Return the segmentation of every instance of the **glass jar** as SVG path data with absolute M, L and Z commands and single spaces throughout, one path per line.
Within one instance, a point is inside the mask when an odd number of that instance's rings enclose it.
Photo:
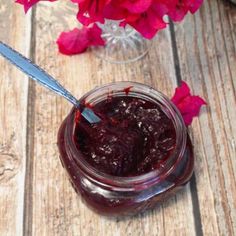
M 92 52 L 98 57 L 108 62 L 112 63 L 121 64 L 125 63 L 134 62 L 144 57 L 147 53 L 151 45 L 151 40 L 146 39 L 138 32 L 135 29 L 128 25 L 125 27 L 120 27 L 120 21 L 110 20 L 106 20 L 104 24 L 99 24 L 99 26 L 102 30 L 102 37 L 106 43 L 104 47 L 92 47 Z
M 172 154 L 159 169 L 150 172 L 139 176 L 131 177 L 117 177 L 102 173 L 90 166 L 81 155 L 74 142 L 75 120 L 75 109 L 73 108 L 70 113 L 61 125 L 58 135 L 58 145 L 60 153 L 60 159 L 69 176 L 69 178 L 74 188 L 88 206 L 100 214 L 112 216 L 129 215 L 133 215 L 153 207 L 158 203 L 166 199 L 184 186 L 189 180 L 193 172 L 194 160 L 192 146 L 184 123 L 182 117 L 177 109 L 170 100 L 161 93 L 148 86 L 142 84 L 130 82 L 117 82 L 94 89 L 83 96 L 80 101 L 93 105 L 105 99 L 112 93 L 112 96 L 123 96 L 128 93 L 126 88 L 133 87 L 127 96 L 133 96 L 149 100 L 158 104 L 166 115 L 171 119 L 174 125 L 176 133 L 176 145 Z

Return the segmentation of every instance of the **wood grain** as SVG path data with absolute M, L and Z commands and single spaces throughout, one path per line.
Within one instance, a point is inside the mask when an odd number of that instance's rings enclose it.
M 200 118 L 194 122 L 192 132 L 194 139 L 196 162 L 195 172 L 196 174 L 196 185 L 199 202 L 202 225 L 202 230 L 205 235 L 236 235 L 236 181 L 235 177 L 236 169 L 236 148 L 235 144 L 236 136 L 236 99 L 235 95 L 236 77 L 236 37 L 236 8 L 226 2 L 218 0 L 219 1 L 206 1 L 199 13 L 194 16 L 187 17 L 184 23 L 176 27 L 176 37 L 182 78 L 189 82 L 195 93 L 200 94 L 207 99 L 208 105 L 206 109 L 204 109 Z
M 8 236 L 22 235 L 24 207 L 24 185 L 25 173 L 26 151 L 27 110 L 27 106 L 28 82 L 26 77 L 2 58 L 0 58 L 0 69 L 1 73 L 0 80 L 0 218 L 0 235 Z M 1 0 L 0 7 L 0 40 L 9 44 L 27 56 L 29 54 L 31 19 L 29 14 L 26 18 L 20 8 L 16 7 L 7 0 Z
M 28 225 L 32 224 L 32 229 L 28 231 L 35 235 L 147 235 L 195 235 L 194 222 L 191 195 L 189 187 L 155 210 L 146 213 L 132 218 L 118 219 L 110 219 L 99 216 L 92 212 L 83 204 L 70 185 L 65 173 L 59 161 L 56 143 L 56 136 L 60 124 L 70 109 L 70 105 L 66 102 L 36 85 L 36 93 L 31 99 L 34 103 L 34 121 L 32 133 L 34 139 L 32 165 L 32 203 L 33 208 L 32 215 L 27 215 Z M 62 17 L 61 9 L 65 9 L 63 3 L 57 3 L 50 5 L 41 4 L 36 10 L 36 33 L 35 37 L 36 41 L 35 56 L 35 61 L 46 69 L 78 97 L 96 86 L 113 81 L 125 80 L 138 81 L 151 85 L 156 88 L 171 96 L 176 85 L 176 78 L 169 30 L 161 32 L 156 39 L 148 56 L 136 63 L 124 65 L 114 65 L 102 61 L 89 52 L 82 55 L 71 57 L 66 57 L 58 54 L 55 42 L 56 37 L 60 31 L 65 30 L 65 26 L 73 27 L 77 23 L 72 14 L 73 10 L 70 6 L 66 6 L 66 10 Z
M 114 81 L 138 81 L 152 86 L 170 96 L 178 82 L 182 79 L 188 82 L 194 93 L 203 96 L 209 104 L 203 110 L 199 119 L 195 119 L 191 129 L 191 134 L 195 149 L 195 175 L 190 184 L 181 192 L 153 210 L 131 218 L 111 219 L 97 215 L 88 209 L 74 191 L 59 160 L 57 146 L 57 131 L 63 119 L 68 113 L 71 107 L 67 102 L 34 83 L 28 81 L 24 75 L 0 58 L 0 218 L 0 236 L 31 235 L 87 236 L 100 235 L 151 235 L 236 235 L 236 93 L 236 7 L 226 1 L 218 0 L 206 0 L 200 11 L 194 16 L 188 15 L 184 22 L 161 32 L 157 36 L 149 53 L 144 59 L 132 64 L 120 65 L 109 64 L 97 58 L 90 52 L 77 56 L 69 57 L 58 54 L 55 39 L 61 31 L 78 26 L 75 16 L 76 8 L 66 0 L 52 3 L 42 2 L 25 16 L 21 7 L 6 0 L 0 0 L 0 39 L 33 59 L 55 77 L 77 97 L 81 97 L 84 93 L 97 86 Z

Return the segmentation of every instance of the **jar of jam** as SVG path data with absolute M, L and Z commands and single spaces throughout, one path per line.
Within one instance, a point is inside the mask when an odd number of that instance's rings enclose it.
M 80 99 L 80 103 L 91 108 L 103 120 L 96 124 L 89 124 L 74 107 L 61 125 L 58 135 L 58 144 L 61 161 L 75 190 L 86 204 L 95 211 L 101 214 L 110 216 L 133 215 L 153 207 L 166 199 L 180 189 L 189 181 L 193 171 L 194 160 L 191 142 L 181 115 L 173 103 L 161 93 L 146 85 L 132 82 L 116 82 L 95 89 L 87 93 Z

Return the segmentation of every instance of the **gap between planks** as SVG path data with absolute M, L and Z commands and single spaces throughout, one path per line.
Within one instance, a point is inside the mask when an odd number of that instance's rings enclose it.
M 194 221 L 195 231 L 197 236 L 203 236 L 202 224 L 201 219 L 200 208 L 199 201 L 196 184 L 196 177 L 194 172 L 193 175 L 190 181 L 190 187 L 192 202 L 193 211 Z M 173 59 L 175 68 L 175 72 L 176 76 L 177 84 L 180 85 L 182 80 L 181 70 L 179 58 L 178 50 L 175 33 L 175 30 L 173 22 L 170 20 L 169 28 L 170 32 L 171 40 L 173 55 Z
M 35 115 L 35 82 L 29 79 L 28 87 L 27 104 L 27 118 L 26 141 L 26 163 L 25 176 L 24 195 L 24 199 L 23 230 L 23 235 L 25 236 L 32 235 L 32 228 L 33 222 L 32 223 L 33 216 L 32 218 L 33 210 L 33 199 L 32 195 L 33 183 L 33 166 L 34 154 L 33 156 L 34 148 L 34 137 Z M 30 32 L 29 47 L 28 56 L 33 62 L 35 58 L 35 45 L 36 41 L 35 36 L 36 27 L 34 27 L 35 23 L 35 18 L 36 8 L 31 10 L 30 19 Z

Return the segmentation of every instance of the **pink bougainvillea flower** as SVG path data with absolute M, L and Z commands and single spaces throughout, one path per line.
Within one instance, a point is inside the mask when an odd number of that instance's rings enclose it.
M 121 20 L 125 19 L 128 13 L 128 11 L 124 8 L 118 6 L 116 1 L 111 1 L 110 4 L 106 5 L 104 9 L 104 17 L 105 19 L 116 20 Z
M 88 27 L 88 32 L 89 46 L 105 46 L 105 42 L 102 37 L 101 34 L 102 36 L 102 30 L 96 25 L 98 24 L 94 24 L 93 27 L 89 28 Z
M 93 46 L 103 46 L 106 44 L 105 43 L 101 36 L 102 30 L 95 24 L 94 23 L 93 27 L 87 28 L 89 27 L 84 27 L 81 29 L 76 28 L 71 31 L 66 32 L 62 32 L 57 40 L 58 48 L 59 48 L 59 52 L 66 55 L 72 55 L 82 53 L 87 50 L 88 47 Z
M 45 1 L 45 0 L 16 0 L 15 2 L 23 5 L 24 7 L 25 13 L 35 4 L 41 1 Z M 46 0 L 46 1 L 49 1 L 52 2 L 57 0 Z
M 82 24 L 87 26 L 92 23 L 96 22 L 100 22 L 103 23 L 104 21 L 104 16 L 103 12 L 106 5 L 107 5 L 112 1 L 110 0 L 70 0 L 73 2 L 78 4 L 79 12 L 78 10 L 77 18 Z
M 183 117 L 184 121 L 187 126 L 191 124 L 194 117 L 198 116 L 202 105 L 206 105 L 206 102 L 200 97 L 191 95 L 189 86 L 188 86 L 186 82 L 182 82 L 181 86 L 177 88 L 176 87 L 175 93 L 171 100 L 176 105 Z
M 84 52 L 87 48 L 89 44 L 88 35 L 87 37 L 88 31 L 86 27 L 82 28 L 84 29 L 80 29 L 76 28 L 71 31 L 66 32 L 62 32 L 57 40 L 57 42 L 60 53 L 67 55 L 71 55 Z
M 203 0 L 189 0 L 189 5 L 188 3 L 189 9 L 189 11 L 193 14 L 200 8 L 203 2 Z
M 193 14 L 199 9 L 203 2 L 203 0 L 180 0 L 176 3 L 175 7 L 170 10 L 168 14 L 173 21 L 179 21 L 183 20 L 184 17 L 187 13 L 189 11 Z
M 169 16 L 173 21 L 181 21 L 188 12 L 195 13 L 199 9 L 203 2 L 203 0 L 69 0 L 78 5 L 78 10 L 77 17 L 78 21 L 84 25 L 84 26 L 88 26 L 96 22 L 104 23 L 105 19 L 116 20 L 121 21 L 119 26 L 125 27 L 127 24 L 134 28 L 144 37 L 148 39 L 152 39 L 156 34 L 160 30 L 165 28 L 167 24 L 163 19 L 165 15 Z M 33 5 L 41 1 L 48 1 L 52 2 L 58 0 L 15 0 L 16 2 L 21 4 L 24 6 L 25 12 Z
M 124 25 L 128 24 L 130 25 L 140 33 L 142 34 L 142 36 L 148 39 L 152 39 L 156 34 L 158 31 L 165 28 L 167 24 L 168 23 L 164 22 L 162 12 L 157 10 L 159 10 L 154 3 L 153 5 L 151 5 L 149 9 L 144 13 L 138 14 L 140 15 L 135 14 L 131 15 L 131 14 L 126 18 L 124 22 L 125 23 Z
M 120 1 L 120 2 L 119 6 L 124 8 L 128 10 L 131 13 L 135 13 L 137 14 L 142 13 L 147 11 L 151 5 L 153 1 L 154 0 L 124 0 Z

